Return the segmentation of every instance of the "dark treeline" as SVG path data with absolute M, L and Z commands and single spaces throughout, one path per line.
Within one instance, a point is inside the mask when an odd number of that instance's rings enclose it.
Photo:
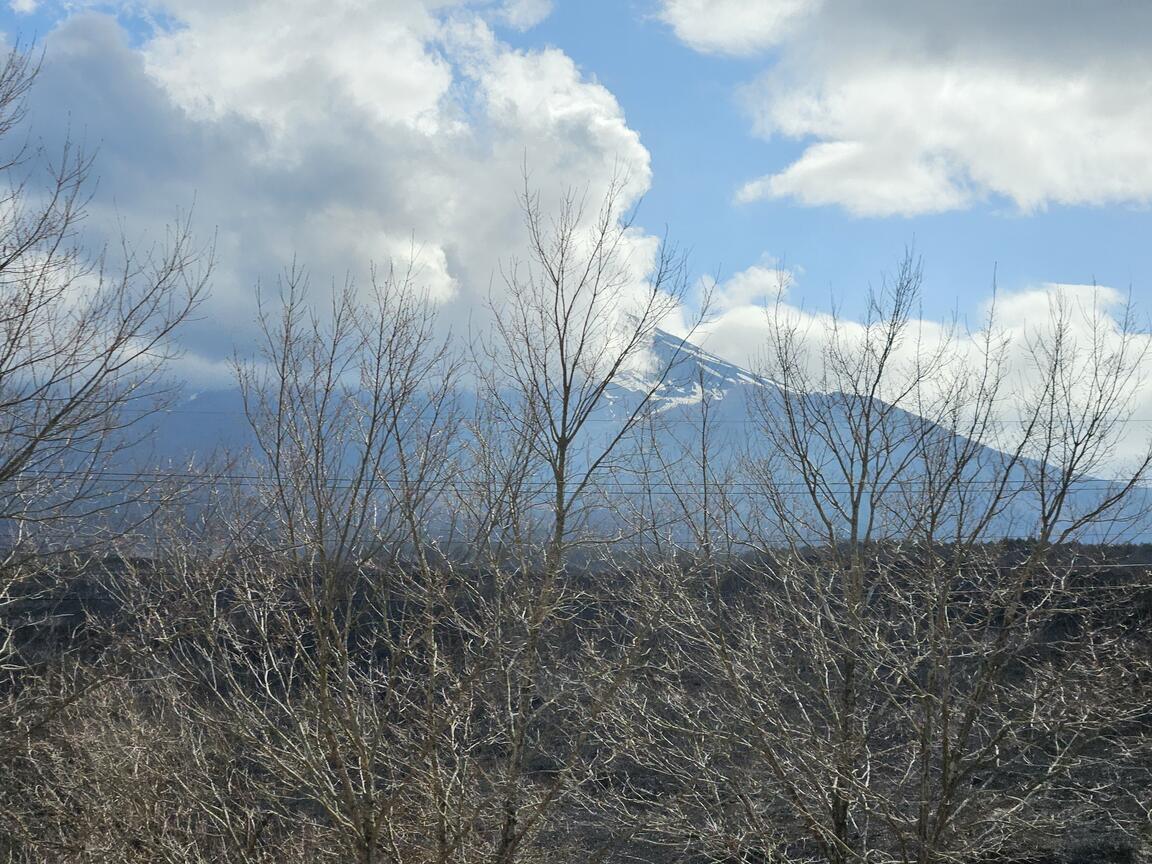
M 740 447 L 722 439 L 705 380 L 669 435 L 661 393 L 681 358 L 649 351 L 659 326 L 685 306 L 685 262 L 666 248 L 638 285 L 616 189 L 592 213 L 573 195 L 559 213 L 545 213 L 529 189 L 522 197 L 529 254 L 494 295 L 490 328 L 465 352 L 444 336 L 411 275 L 381 270 L 369 286 L 310 297 L 298 269 L 259 307 L 259 350 L 235 367 L 254 446 L 207 465 L 156 466 L 143 461 L 151 413 L 163 408 L 172 335 L 203 299 L 211 258 L 178 229 L 164 248 L 127 253 L 117 270 L 75 245 L 89 163 L 72 152 L 53 162 L 26 150 L 9 161 L 0 237 L 0 854 L 9 862 L 706 862 L 1139 862 L 1149 855 L 1152 753 L 1149 547 L 1118 545 L 1148 518 L 1148 451 L 1120 459 L 1130 398 L 1145 363 L 1143 335 L 1057 300 L 1035 331 L 1011 338 L 990 319 L 975 337 L 914 321 L 921 272 L 911 256 L 868 300 L 864 322 L 810 327 L 769 309 L 765 367 Z M 15 52 L 0 73 L 0 134 L 15 128 L 34 69 Z

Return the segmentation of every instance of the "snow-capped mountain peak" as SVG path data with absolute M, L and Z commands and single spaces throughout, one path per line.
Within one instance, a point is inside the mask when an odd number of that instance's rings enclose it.
M 656 330 L 650 350 L 649 362 L 644 369 L 621 374 L 614 383 L 618 398 L 625 398 L 626 394 L 646 394 L 659 380 L 650 402 L 652 412 L 658 414 L 699 405 L 705 398 L 715 403 L 739 393 L 742 398 L 735 400 L 743 404 L 749 392 L 765 387 L 777 387 L 773 382 L 707 351 L 690 341 L 662 330 Z

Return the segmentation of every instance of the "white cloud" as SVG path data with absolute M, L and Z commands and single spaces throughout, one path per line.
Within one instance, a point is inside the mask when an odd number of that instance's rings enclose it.
M 200 236 L 218 235 L 214 291 L 203 319 L 188 332 L 189 349 L 205 357 L 226 356 L 249 330 L 256 281 L 270 282 L 294 259 L 308 268 L 318 289 L 349 274 L 364 283 L 369 264 L 415 267 L 422 286 L 441 303 L 446 323 L 462 333 L 492 292 L 500 293 L 499 265 L 523 252 L 524 234 L 518 199 L 525 167 L 547 203 L 571 186 L 597 201 L 618 173 L 629 178 L 621 204 L 630 206 L 650 185 L 649 156 L 609 90 L 585 78 L 570 58 L 558 50 L 516 51 L 500 40 L 489 23 L 504 12 L 543 14 L 540 5 L 440 0 L 400 0 L 372 8 L 353 0 L 257 0 L 242 4 L 213 0 L 173 0 L 158 21 L 172 20 L 139 45 L 111 17 L 86 12 L 70 16 L 48 37 L 46 66 L 31 97 L 34 132 L 50 144 L 78 127 L 100 144 L 100 190 L 88 224 L 94 235 L 114 236 L 122 221 L 132 233 L 155 227 L 194 201 Z M 651 256 L 654 239 L 638 231 L 630 237 L 637 281 Z
M 210 3 L 183 3 L 173 9 L 182 26 L 159 34 L 143 47 L 148 71 L 163 84 L 173 101 L 196 117 L 220 121 L 231 113 L 254 121 L 285 139 L 301 129 L 313 128 L 337 113 L 354 113 L 380 127 L 402 125 L 431 135 L 443 130 L 446 119 L 439 108 L 454 78 L 448 62 L 428 45 L 437 34 L 439 24 L 429 8 L 418 0 L 394 0 L 386 13 L 367 14 L 362 5 L 341 0 L 324 4 L 308 0 L 241 3 L 226 12 Z
M 994 415 L 999 422 L 990 431 L 986 443 L 1011 449 L 1022 431 L 1019 421 L 1025 401 L 1041 390 L 1044 381 L 1033 350 L 1052 346 L 1057 320 L 1062 322 L 1065 338 L 1063 349 L 1072 366 L 1062 381 L 1069 399 L 1084 399 L 1095 380 L 1089 358 L 1095 350 L 1102 358 L 1119 351 L 1127 338 L 1127 364 L 1137 372 L 1123 386 L 1114 408 L 1121 419 L 1114 437 L 1114 449 L 1105 455 L 1096 470 L 1102 475 L 1131 466 L 1145 454 L 1152 438 L 1152 377 L 1146 373 L 1152 360 L 1152 334 L 1127 320 L 1128 298 L 1121 292 L 1105 286 L 1047 283 L 987 299 L 982 307 L 983 318 L 970 330 L 931 320 L 911 320 L 892 360 L 893 377 L 883 399 L 899 391 L 900 374 L 914 368 L 917 359 L 943 350 L 944 366 L 920 391 L 929 399 L 980 367 L 985 351 L 987 315 L 994 311 L 993 335 L 1007 344 L 1004 360 L 1005 385 Z M 717 315 L 700 329 L 698 338 L 704 347 L 728 360 L 772 377 L 772 366 L 766 361 L 774 331 L 778 325 L 794 326 L 802 336 L 793 347 L 801 351 L 802 362 L 818 376 L 833 332 L 843 347 L 862 343 L 867 333 L 849 309 L 835 321 L 828 313 L 805 309 L 782 300 L 757 304 L 720 304 Z M 904 404 L 910 410 L 916 412 L 921 405 Z
M 838 141 L 813 145 L 795 162 L 782 172 L 762 177 L 744 184 L 736 193 L 737 203 L 748 203 L 767 198 L 790 198 L 806 205 L 839 205 L 858 215 L 882 215 L 936 212 L 957 208 L 967 203 L 968 197 L 963 180 L 952 175 L 946 159 L 930 155 L 918 154 L 903 160 L 858 141 Z
M 513 27 L 520 30 L 527 30 L 537 25 L 551 14 L 553 7 L 553 0 L 505 0 L 500 11 L 501 19 Z
M 710 290 L 711 308 L 716 314 L 726 314 L 738 309 L 760 311 L 768 304 L 785 295 L 795 277 L 794 271 L 780 267 L 773 259 L 766 258 L 763 262 L 740 271 L 718 284 L 710 279 L 706 279 L 705 289 Z
M 1129 103 L 1117 105 L 1110 90 L 1121 84 L 1106 76 L 1084 78 L 1056 71 L 1024 80 L 1009 68 L 928 65 L 896 64 L 868 69 L 853 67 L 826 69 L 820 93 L 805 97 L 770 81 L 746 97 L 754 106 L 757 130 L 762 134 L 816 139 L 793 165 L 742 188 L 739 198 L 788 197 L 806 204 L 838 204 L 861 215 L 915 214 L 961 208 L 986 195 L 1005 196 L 1026 212 L 1050 204 L 1097 204 L 1152 201 L 1152 162 L 1147 158 L 1145 142 L 1152 136 L 1152 88 L 1142 82 L 1129 89 Z
M 672 27 L 677 37 L 696 50 L 703 52 L 736 55 L 755 54 L 776 44 L 786 37 L 801 20 L 819 6 L 822 0 L 663 0 L 659 18 Z
M 25 15 L 34 13 L 37 9 L 39 5 L 39 0 L 10 0 L 9 5 L 12 10 L 16 13 Z
M 1086 284 L 1046 283 L 1038 286 L 1002 295 L 985 303 L 984 309 L 987 314 L 994 302 L 996 317 L 1002 327 L 1022 335 L 1048 319 L 1053 310 L 1053 303 L 1062 304 L 1078 314 L 1070 315 L 1070 321 L 1081 328 L 1085 328 L 1094 320 L 1099 320 L 1113 315 L 1125 305 L 1126 297 L 1115 288 Z M 1084 335 L 1087 330 L 1081 329 L 1080 335 Z
M 742 185 L 736 200 L 786 199 L 809 205 L 838 205 L 860 216 L 910 215 L 960 209 L 982 200 L 1004 197 L 1025 213 L 1051 205 L 1147 204 L 1152 201 L 1152 161 L 1147 158 L 1147 141 L 1152 140 L 1152 59 L 1130 35 L 1152 27 L 1152 5 L 1103 0 L 1098 4 L 1052 4 L 1026 0 L 1006 6 L 985 0 L 964 4 L 862 3 L 855 0 L 826 0 L 813 14 L 797 17 L 781 40 L 778 59 L 740 94 L 759 136 L 791 138 L 806 144 L 798 158 Z M 721 26 L 741 19 L 717 13 L 712 44 L 676 28 L 686 43 L 702 50 L 743 53 L 758 26 L 776 34 L 779 9 L 749 2 L 737 5 L 748 21 L 729 30 Z

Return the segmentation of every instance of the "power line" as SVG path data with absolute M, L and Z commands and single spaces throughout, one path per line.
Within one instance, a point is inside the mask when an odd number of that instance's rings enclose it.
M 212 475 L 186 471 L 119 471 L 102 469 L 90 471 L 32 471 L 20 473 L 19 478 L 29 477 L 38 480 L 64 480 L 155 485 L 169 480 L 240 485 L 264 485 L 278 482 L 270 475 L 228 473 Z M 809 483 L 803 480 L 773 481 L 722 481 L 710 480 L 705 483 L 688 481 L 624 482 L 616 480 L 592 484 L 591 488 L 601 491 L 623 491 L 640 492 L 690 490 L 753 490 L 769 494 L 774 490 L 783 488 L 809 490 Z M 933 489 L 990 489 L 1016 492 L 1037 490 L 1038 481 L 969 480 L 933 485 L 925 481 L 892 479 L 866 485 L 871 492 L 903 492 Z M 409 477 L 366 473 L 363 477 L 335 476 L 314 481 L 329 489 L 350 488 L 370 483 L 379 486 L 396 486 L 407 483 L 417 486 L 421 482 Z M 530 481 L 504 484 L 463 478 L 431 482 L 430 487 L 507 488 L 516 491 L 554 491 L 555 485 L 548 481 Z M 1086 478 L 1068 483 L 1071 489 L 1093 488 L 1124 489 L 1128 481 L 1099 478 Z M 820 490 L 832 488 L 852 491 L 861 485 L 852 481 L 819 479 L 810 484 Z M 1055 481 L 1045 481 L 1059 487 Z M 1141 485 L 1137 489 L 1152 489 Z M 306 485 L 316 485 L 309 480 Z
M 247 414 L 238 410 L 178 408 L 134 409 L 131 413 L 149 416 L 165 415 L 194 416 L 224 416 L 247 420 Z M 762 421 L 751 418 L 709 418 L 708 425 L 732 425 L 762 427 L 767 425 Z M 702 421 L 690 418 L 669 418 L 661 416 L 657 425 L 670 424 L 700 426 Z M 989 418 L 986 422 L 993 424 L 1004 424 L 1023 425 L 1036 422 L 1033 418 Z M 1139 424 L 1152 424 L 1152 417 L 1141 418 L 1116 418 L 1113 422 L 1120 425 Z M 590 418 L 584 423 L 593 424 L 621 423 L 617 418 Z M 913 419 L 932 421 L 908 412 Z M 941 431 L 953 431 L 946 427 L 940 426 Z

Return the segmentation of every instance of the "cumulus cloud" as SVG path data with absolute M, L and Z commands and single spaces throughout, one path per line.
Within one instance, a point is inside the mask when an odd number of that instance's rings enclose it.
M 960 4 L 893 0 L 881 4 L 850 0 L 829 0 L 788 17 L 789 26 L 781 31 L 781 5 L 742 0 L 708 4 L 664 0 L 663 15 L 672 22 L 691 6 L 698 31 L 674 24 L 677 35 L 695 49 L 740 54 L 778 44 L 766 70 L 741 93 L 758 136 L 791 138 L 806 144 L 798 159 L 751 179 L 736 192 L 738 202 L 783 198 L 808 205 L 836 205 L 862 216 L 912 215 L 964 208 L 983 200 L 1005 199 L 1025 213 L 1052 205 L 1146 204 L 1152 201 L 1152 163 L 1145 155 L 1152 131 L 1152 58 L 1131 35 L 1152 29 L 1152 6 L 1120 0 L 1055 5 L 1038 0 L 1003 3 L 981 0 Z
M 964 177 L 955 177 L 947 159 L 918 153 L 906 159 L 893 158 L 893 154 L 879 150 L 859 141 L 838 141 L 811 145 L 798 160 L 779 173 L 766 175 L 746 183 L 737 190 L 736 201 L 740 204 L 770 198 L 788 198 L 806 205 L 839 205 L 857 215 L 876 216 L 938 212 L 960 208 L 969 203 L 970 185 Z
M 498 23 L 527 26 L 547 13 L 548 4 L 523 0 L 399 0 L 371 8 L 352 0 L 258 0 L 241 4 L 212 0 L 153 3 L 155 30 L 130 33 L 115 15 L 87 11 L 66 15 L 46 39 L 46 62 L 29 106 L 33 133 L 53 148 L 70 135 L 98 150 L 99 189 L 87 224 L 94 246 L 126 229 L 130 236 L 160 237 L 158 227 L 194 203 L 193 220 L 200 236 L 216 241 L 215 289 L 203 316 L 185 334 L 192 353 L 208 359 L 226 356 L 248 337 L 257 282 L 269 283 L 294 260 L 307 267 L 318 290 L 349 275 L 364 283 L 370 264 L 415 270 L 419 282 L 441 306 L 445 323 L 462 333 L 500 286 L 500 265 L 523 253 L 524 232 L 518 200 L 525 168 L 547 207 L 568 187 L 596 202 L 619 176 L 626 178 L 620 203 L 627 208 L 650 184 L 649 156 L 611 92 L 583 75 L 572 59 L 557 49 L 517 50 L 500 40 Z M 651 254 L 652 238 L 638 231 L 629 237 L 638 281 Z
M 663 0 L 659 18 L 671 26 L 677 37 L 698 51 L 734 55 L 751 55 L 774 45 L 790 34 L 797 24 L 820 5 L 820 0 L 708 0 Z
M 160 31 L 144 45 L 142 52 L 148 72 L 161 83 L 173 102 L 197 118 L 221 121 L 233 114 L 251 120 L 281 139 L 301 132 L 315 134 L 315 124 L 350 114 L 372 125 L 406 127 L 429 135 L 442 131 L 447 119 L 441 110 L 441 101 L 454 79 L 447 59 L 428 45 L 437 34 L 438 22 L 427 5 L 419 0 L 394 0 L 384 14 L 347 2 L 319 3 L 308 0 L 283 0 L 275 4 L 264 2 L 222 5 L 212 2 L 173 4 L 172 13 L 179 15 L 180 27 Z M 300 22 L 283 27 L 282 21 Z
M 778 261 L 766 256 L 760 263 L 747 268 L 720 282 L 707 277 L 702 287 L 710 300 L 710 308 L 717 314 L 728 314 L 738 309 L 753 314 L 784 295 L 792 284 L 795 276 L 794 272 L 779 265 Z

